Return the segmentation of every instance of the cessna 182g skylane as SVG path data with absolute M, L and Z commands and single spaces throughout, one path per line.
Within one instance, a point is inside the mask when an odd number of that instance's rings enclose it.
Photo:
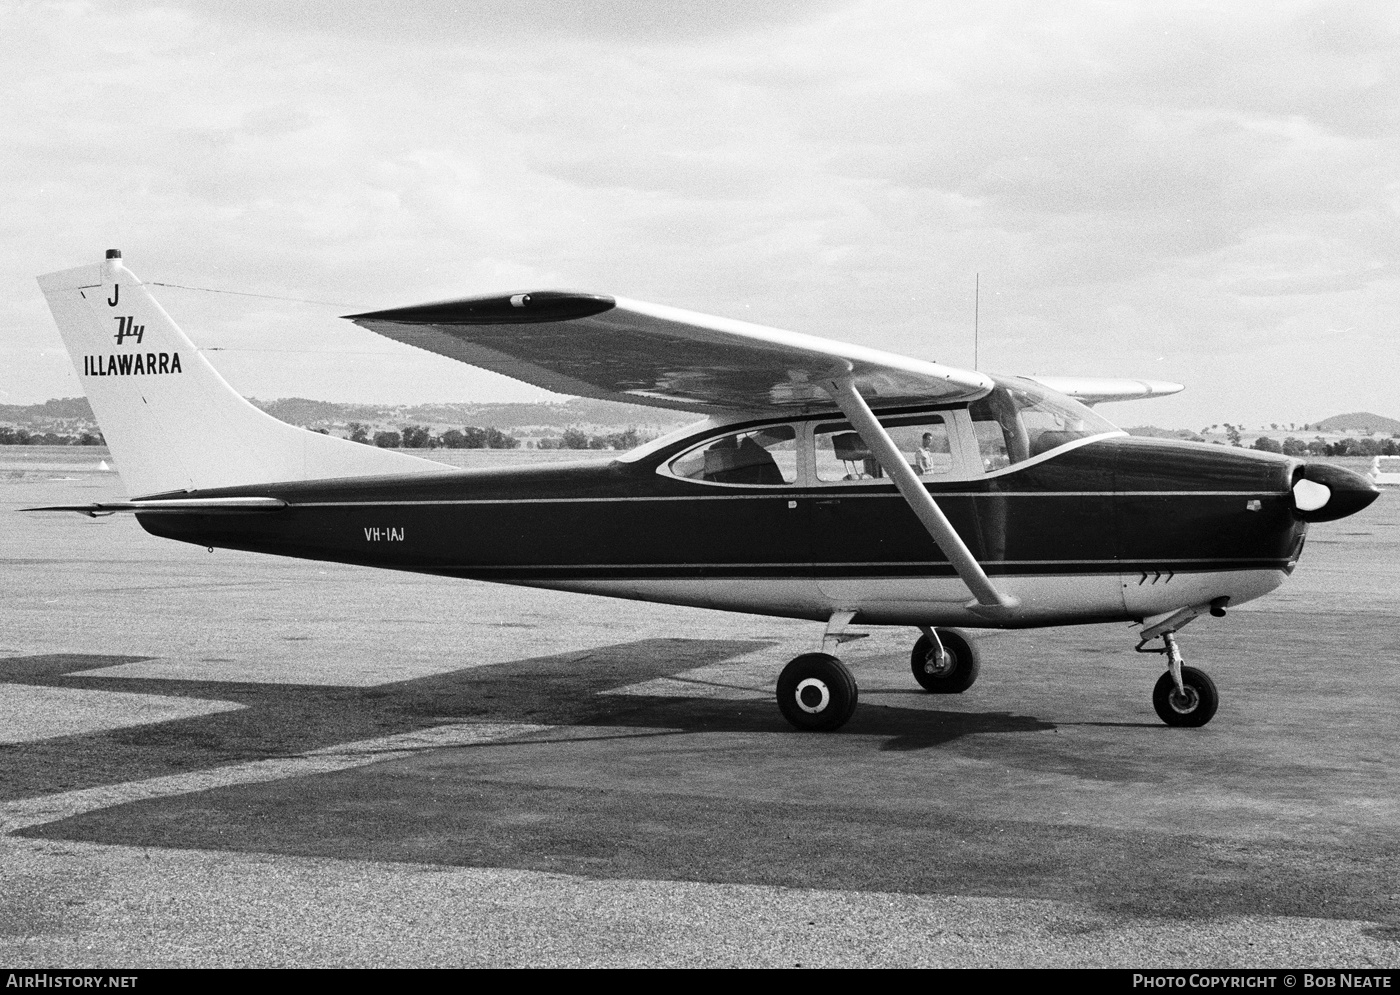
M 797 657 L 783 669 L 776 689 L 781 713 L 799 729 L 833 730 L 847 722 L 857 704 L 857 684 L 833 653 L 855 623 L 912 626 L 923 632 L 912 651 L 913 677 L 931 693 L 961 693 L 975 681 L 979 664 L 972 641 L 950 627 L 1034 627 L 1112 621 L 1140 621 L 1138 650 L 1165 653 L 1168 665 L 1152 693 L 1156 712 L 1171 726 L 1201 726 L 1215 714 L 1219 696 L 1209 676 L 1183 664 L 1174 633 L 1193 619 L 1269 593 L 1295 568 L 1309 523 L 1337 519 L 1366 507 L 1378 494 L 1369 480 L 1343 469 L 1233 448 L 1126 436 L 1087 405 L 1176 392 L 1181 386 L 1153 382 L 995 376 L 795 333 L 607 296 L 553 291 L 462 299 L 348 316 L 356 323 L 396 340 L 558 392 L 698 412 L 708 419 L 607 462 L 470 471 L 299 429 L 267 417 L 231 390 L 112 249 L 104 261 L 38 279 L 132 499 L 63 509 L 97 515 L 130 510 L 149 533 L 197 544 L 644 600 L 826 621 L 822 650 Z

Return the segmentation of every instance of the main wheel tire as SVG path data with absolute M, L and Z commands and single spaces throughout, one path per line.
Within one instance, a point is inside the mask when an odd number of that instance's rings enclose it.
M 824 653 L 808 653 L 795 658 L 783 669 L 777 684 L 777 702 L 782 714 L 795 728 L 805 731 L 833 731 L 844 725 L 854 713 L 858 696 L 856 683 L 848 668 L 835 657 Z
M 961 693 L 973 685 L 980 671 L 980 661 L 973 641 L 957 630 L 937 628 L 936 632 L 944 648 L 941 662 L 937 660 L 936 645 L 926 635 L 919 638 L 911 653 L 911 670 L 916 680 L 927 692 L 944 694 Z
M 1153 693 L 1153 705 L 1158 715 L 1167 725 L 1177 727 L 1200 727 L 1208 723 L 1216 712 L 1219 702 L 1219 694 L 1212 680 L 1205 672 L 1193 667 L 1183 666 L 1181 670 L 1185 693 L 1178 692 L 1170 673 L 1164 673 L 1156 683 Z

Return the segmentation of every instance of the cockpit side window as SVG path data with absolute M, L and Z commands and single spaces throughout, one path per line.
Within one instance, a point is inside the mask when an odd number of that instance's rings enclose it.
M 881 419 L 881 423 L 917 475 L 928 480 L 955 477 L 958 466 L 947 421 L 941 414 L 924 414 L 912 417 Z M 885 475 L 884 469 L 871 453 L 858 433 L 845 423 L 818 425 L 815 431 L 815 469 L 817 480 L 824 483 L 882 479 Z
M 710 440 L 675 459 L 670 465 L 671 473 L 682 478 L 713 483 L 776 486 L 795 483 L 797 478 L 797 456 L 796 433 L 791 425 L 777 425 L 723 436 L 716 440 Z

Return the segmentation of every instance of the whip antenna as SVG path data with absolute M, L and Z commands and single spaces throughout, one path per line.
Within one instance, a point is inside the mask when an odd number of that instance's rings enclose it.
M 973 367 L 974 371 L 978 369 L 979 338 L 979 321 L 980 299 L 980 272 L 975 274 L 974 317 L 974 362 Z

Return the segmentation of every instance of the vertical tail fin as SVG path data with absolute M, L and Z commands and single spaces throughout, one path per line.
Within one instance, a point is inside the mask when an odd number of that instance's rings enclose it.
M 138 279 L 123 266 L 118 250 L 108 250 L 106 262 L 45 275 L 38 280 L 130 496 L 240 485 L 347 476 L 387 475 L 448 470 L 445 465 L 299 429 L 272 418 L 243 399 L 204 358 Z

